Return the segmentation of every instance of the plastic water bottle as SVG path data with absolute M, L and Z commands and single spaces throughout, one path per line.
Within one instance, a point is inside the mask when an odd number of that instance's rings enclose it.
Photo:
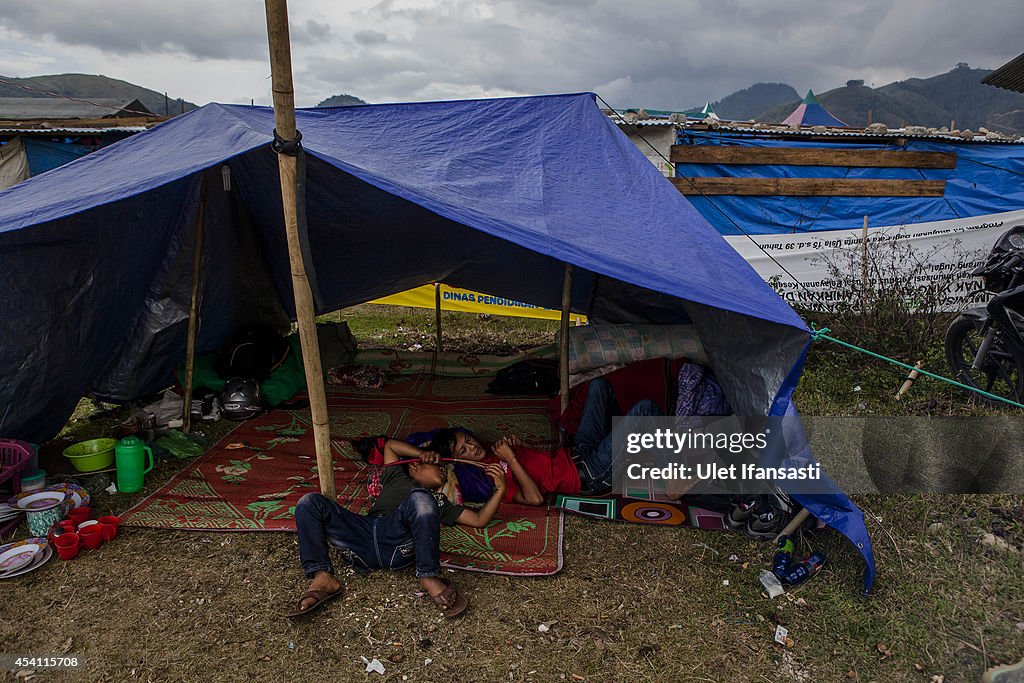
M 793 562 L 792 555 L 795 550 L 795 544 L 793 535 L 782 536 L 778 539 L 775 553 L 773 558 L 772 573 L 781 578 L 791 570 Z
M 789 571 L 778 577 L 784 585 L 795 586 L 800 584 L 812 577 L 819 571 L 826 561 L 825 555 L 820 552 L 815 552 L 803 561 L 791 567 Z

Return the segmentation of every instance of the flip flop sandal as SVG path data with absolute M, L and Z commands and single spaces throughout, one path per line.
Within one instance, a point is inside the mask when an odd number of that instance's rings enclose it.
M 288 618 L 296 618 L 314 612 L 331 600 L 339 596 L 343 593 L 343 588 L 339 588 L 336 592 L 330 593 L 318 590 L 309 590 L 303 593 L 297 601 L 295 611 L 283 615 Z M 301 608 L 302 602 L 310 598 L 316 599 L 314 603 L 305 609 Z
M 450 618 L 457 616 L 464 612 L 468 606 L 468 599 L 447 579 L 439 579 L 447 586 L 442 592 L 435 596 L 430 596 L 431 600 L 441 609 L 444 616 Z

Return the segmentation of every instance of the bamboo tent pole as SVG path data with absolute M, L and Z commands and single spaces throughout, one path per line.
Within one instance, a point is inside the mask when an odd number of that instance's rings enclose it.
M 564 269 L 559 340 L 560 358 L 559 356 L 560 400 L 561 409 L 560 414 L 564 413 L 568 405 L 569 395 L 568 339 L 571 297 L 572 274 L 573 266 L 567 263 Z
M 866 214 L 863 219 L 861 246 L 862 252 L 861 256 L 862 268 L 862 291 L 864 299 L 862 306 L 866 305 L 866 300 L 869 283 L 868 254 L 868 217 Z
M 187 337 L 186 360 L 182 423 L 182 432 L 189 434 L 191 426 L 191 403 L 193 392 L 195 349 L 198 330 L 198 300 L 201 277 L 202 246 L 204 238 L 205 209 L 206 205 L 206 176 L 202 174 L 200 184 L 200 197 L 194 234 L 195 241 Z
M 321 360 L 315 325 L 313 298 L 303 259 L 299 235 L 296 185 L 298 156 L 293 152 L 284 151 L 278 155 L 284 217 L 297 319 L 312 417 L 318 473 L 322 495 L 335 499 L 335 487 L 325 392 Z M 287 4 L 286 0 L 265 0 L 271 68 L 276 137 L 286 145 L 290 143 L 297 147 L 299 137 L 296 125 Z
M 435 352 L 438 356 L 443 352 L 442 337 L 441 302 L 442 304 L 441 283 L 435 283 L 435 319 L 436 339 Z

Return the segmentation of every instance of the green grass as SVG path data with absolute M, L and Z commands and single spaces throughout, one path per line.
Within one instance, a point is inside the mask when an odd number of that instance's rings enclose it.
M 508 354 L 553 342 L 559 326 L 558 321 L 542 320 L 442 311 L 442 343 L 444 350 L 471 353 Z M 429 309 L 363 304 L 317 319 L 324 321 L 346 320 L 362 348 L 382 347 L 431 351 L 436 347 L 435 311 Z

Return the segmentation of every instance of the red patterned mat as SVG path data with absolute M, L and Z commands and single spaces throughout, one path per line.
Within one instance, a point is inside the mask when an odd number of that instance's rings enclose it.
M 243 423 L 158 490 L 121 516 L 125 524 L 145 527 L 218 531 L 295 531 L 294 507 L 301 495 L 318 489 L 310 414 L 307 410 L 275 411 Z M 377 390 L 330 387 L 328 397 L 336 487 L 339 503 L 356 512 L 367 511 L 366 468 L 346 439 L 380 433 L 400 436 L 441 426 L 464 425 L 490 440 L 514 432 L 530 443 L 549 444 L 552 437 L 547 398 L 492 397 L 482 393 L 488 379 L 405 375 Z M 562 510 L 503 504 L 496 519 L 486 529 L 442 528 L 442 562 L 447 566 L 483 572 L 519 575 L 551 575 L 562 568 Z

